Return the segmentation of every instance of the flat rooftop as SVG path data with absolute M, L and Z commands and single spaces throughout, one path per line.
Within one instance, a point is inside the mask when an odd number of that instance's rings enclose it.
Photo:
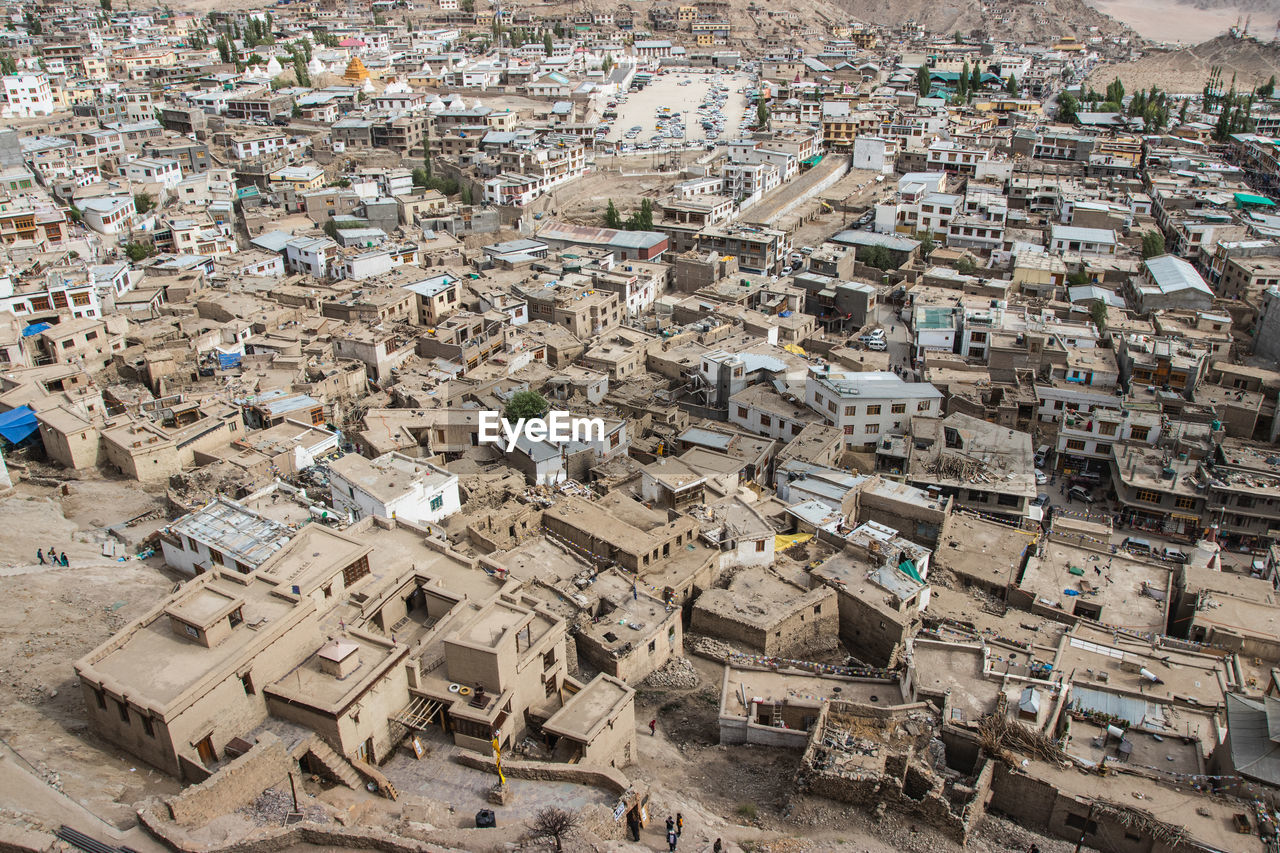
M 633 699 L 634 691 L 619 679 L 605 674 L 600 674 L 566 702 L 562 708 L 542 726 L 545 731 L 587 744 Z
M 741 717 L 747 716 L 748 708 L 743 704 L 742 697 L 746 695 L 748 702 L 757 699 L 778 703 L 791 702 L 809 703 L 816 706 L 823 702 L 838 700 L 889 707 L 903 704 L 905 700 L 897 683 L 854 679 L 842 677 L 818 675 L 797 670 L 767 670 L 727 665 L 725 671 L 721 713 Z
M 1017 586 L 1025 592 L 1034 596 L 1037 605 L 1055 608 L 1067 614 L 1079 613 L 1078 604 L 1101 608 L 1097 620 L 1107 625 L 1145 633 L 1163 633 L 1166 628 L 1166 614 L 1170 592 L 1172 569 L 1148 562 L 1091 550 L 1050 537 L 1044 542 L 1042 557 L 1031 557 Z

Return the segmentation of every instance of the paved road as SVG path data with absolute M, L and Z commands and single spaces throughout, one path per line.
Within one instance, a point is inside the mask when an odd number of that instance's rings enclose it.
M 778 215 L 787 205 L 810 194 L 817 185 L 836 171 L 845 167 L 849 161 L 848 155 L 837 155 L 827 154 L 820 163 L 791 181 L 774 190 L 761 201 L 744 212 L 743 218 L 753 222 L 767 222 Z

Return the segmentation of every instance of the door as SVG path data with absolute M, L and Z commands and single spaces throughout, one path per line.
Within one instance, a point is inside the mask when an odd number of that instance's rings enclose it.
M 212 766 L 216 761 L 216 754 L 210 735 L 200 741 L 195 745 L 201 762 L 206 766 Z

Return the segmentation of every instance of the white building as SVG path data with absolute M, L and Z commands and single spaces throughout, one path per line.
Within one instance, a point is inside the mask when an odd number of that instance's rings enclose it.
M 330 489 L 333 507 L 339 512 L 348 513 L 355 519 L 371 516 L 397 519 L 419 524 L 438 522 L 460 510 L 460 498 L 457 476 L 428 462 L 392 452 L 371 460 L 355 454 L 348 454 L 330 463 Z
M 138 158 L 122 165 L 121 171 L 123 176 L 134 182 L 143 183 L 157 183 L 162 185 L 167 189 L 174 189 L 183 178 L 182 170 L 178 161 L 170 158 Z
M 55 108 L 52 92 L 48 79 L 44 74 L 13 74 L 0 78 L 3 84 L 5 103 L 2 113 L 5 118 L 20 117 L 26 118 L 51 115 Z
M 1067 253 L 1106 256 L 1115 256 L 1118 241 L 1115 230 L 1056 225 L 1051 228 L 1050 251 L 1059 254 Z
M 806 381 L 806 403 L 826 420 L 842 430 L 846 448 L 873 451 L 881 435 L 904 434 L 910 427 L 911 417 L 938 417 L 942 415 L 943 394 L 930 383 L 907 383 L 894 373 L 877 371 L 865 372 L 830 371 L 827 366 L 812 366 Z
M 285 245 L 285 261 L 288 269 L 297 272 L 305 272 L 319 279 L 328 276 L 330 265 L 337 253 L 337 244 L 330 238 L 298 237 L 288 241 Z
M 199 575 L 218 566 L 247 574 L 255 570 L 288 542 L 292 534 L 285 525 L 262 516 L 235 501 L 219 497 L 207 505 L 178 519 L 160 531 L 161 548 L 167 564 L 172 568 L 185 574 Z
M 129 195 L 121 196 L 92 198 L 81 201 L 78 206 L 81 211 L 83 224 L 90 229 L 103 234 L 113 234 L 127 229 L 131 224 L 136 211 L 133 197 Z

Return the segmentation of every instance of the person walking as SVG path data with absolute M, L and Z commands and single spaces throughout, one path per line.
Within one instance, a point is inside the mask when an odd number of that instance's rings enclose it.
M 678 835 L 673 831 L 669 831 L 667 834 L 667 842 L 669 846 L 669 853 L 673 853 L 676 851 L 678 843 Z
M 673 817 L 669 816 L 666 820 L 666 831 L 669 833 L 674 832 L 675 828 L 675 822 Z
M 42 549 L 37 549 L 37 555 L 38 561 L 40 565 L 45 565 L 45 561 L 44 554 Z
M 675 826 L 677 836 L 682 836 L 684 821 L 682 813 L 677 812 Z
M 715 841 L 712 849 L 714 853 L 722 853 L 723 847 L 722 841 L 719 837 Z
M 634 842 L 640 842 L 640 821 L 635 809 L 631 809 L 627 815 L 627 822 L 628 828 L 632 836 Z
M 62 567 L 68 567 L 69 563 L 65 552 L 62 552 L 60 556 L 60 563 Z
M 649 725 L 651 736 L 656 736 L 656 725 L 657 721 L 656 718 L 650 719 Z

